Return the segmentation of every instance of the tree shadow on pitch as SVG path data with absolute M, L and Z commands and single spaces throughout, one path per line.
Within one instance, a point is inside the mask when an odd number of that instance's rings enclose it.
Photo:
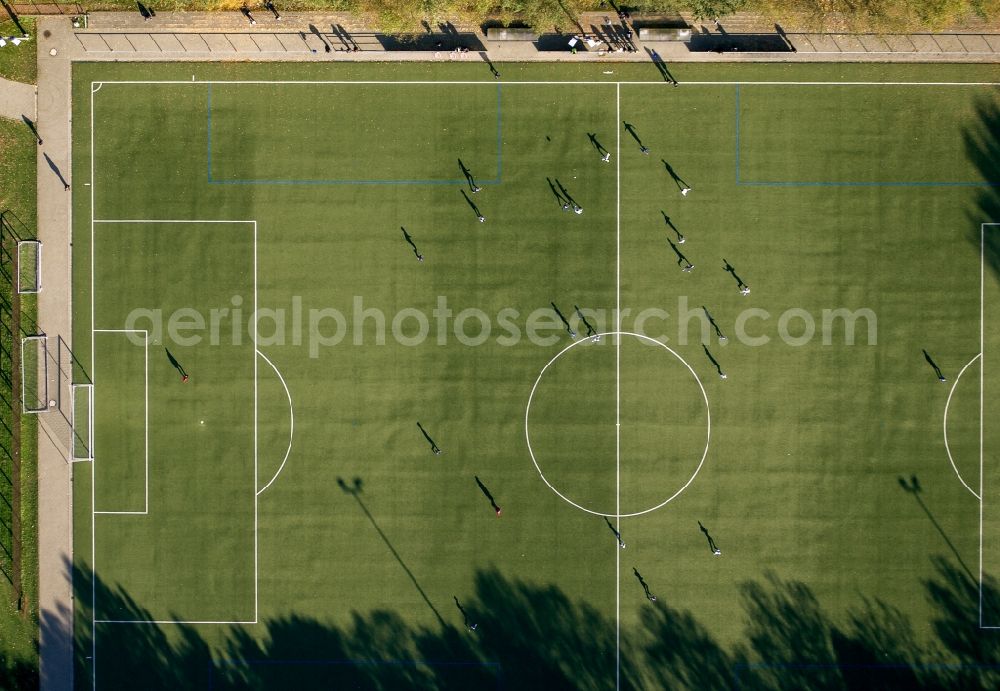
M 345 688 L 360 689 L 613 689 L 618 634 L 614 617 L 566 594 L 557 584 L 530 584 L 489 569 L 476 572 L 468 593 L 457 593 L 470 619 L 478 624 L 474 633 L 465 627 L 462 614 L 453 607 L 432 627 L 415 625 L 388 607 L 361 613 L 340 602 L 343 624 L 335 625 L 293 610 L 254 625 L 212 628 L 210 644 L 203 636 L 206 630 L 186 624 L 99 625 L 98 667 L 101 689 L 214 689 L 218 691 Z M 996 689 L 1000 683 L 1000 634 L 979 628 L 979 585 L 949 559 L 935 557 L 933 574 L 919 584 L 931 608 L 932 640 L 925 642 L 904 613 L 882 600 L 864 597 L 843 616 L 831 617 L 807 584 L 770 574 L 738 584 L 741 606 L 731 616 L 746 623 L 731 648 L 719 643 L 694 613 L 670 605 L 669 586 L 654 603 L 642 601 L 638 625 L 621 628 L 621 688 L 731 689 Z M 74 643 L 77 679 L 89 679 L 92 656 L 90 594 L 95 592 L 102 617 L 148 621 L 152 614 L 120 587 L 95 578 L 83 564 L 71 574 L 79 615 Z M 67 632 L 69 613 L 42 612 L 42 636 Z M 996 600 L 996 583 L 987 576 L 982 587 L 986 598 Z M 12 678 L 9 665 L 0 672 L 0 683 Z
M 1000 100 L 994 95 L 980 97 L 975 104 L 977 122 L 967 127 L 963 135 L 967 157 L 977 170 L 981 179 L 991 184 L 979 192 L 975 209 L 969 212 L 970 221 L 969 240 L 978 248 L 982 242 L 984 263 L 995 275 L 1000 278 L 1000 226 L 986 227 L 983 233 L 982 223 L 1000 223 Z

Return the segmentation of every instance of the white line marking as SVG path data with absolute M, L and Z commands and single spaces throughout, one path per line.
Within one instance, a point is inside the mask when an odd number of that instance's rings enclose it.
M 254 476 L 253 487 L 254 495 L 253 499 L 254 507 L 254 624 L 259 620 L 259 541 L 258 537 L 259 529 L 259 504 L 257 490 L 259 485 L 258 468 L 258 359 L 255 354 L 254 359 L 254 429 L 253 433 L 254 451 Z M 256 326 L 258 310 L 258 225 L 256 220 L 253 220 L 253 279 L 254 301 L 254 321 L 255 325 L 252 336 L 254 351 L 259 352 L 257 346 L 257 330 Z
M 256 224 L 256 221 L 250 220 L 234 220 L 200 219 L 196 220 L 186 219 L 94 219 L 92 223 L 110 223 L 131 224 L 154 223 L 185 223 L 208 224 L 231 224 L 248 223 Z
M 978 354 L 963 367 L 958 374 L 949 393 L 944 411 L 943 424 L 944 442 L 949 461 L 956 475 L 964 487 L 974 496 L 981 501 L 981 496 L 971 489 L 962 477 L 953 459 L 950 448 L 948 437 L 948 414 L 951 401 L 959 381 L 968 367 L 981 357 L 981 353 Z
M 94 160 L 96 155 L 94 131 L 94 94 L 101 88 L 102 84 L 92 82 L 91 87 L 89 128 L 90 132 L 90 220 L 90 296 L 91 317 L 90 321 L 91 335 L 91 364 L 90 373 L 93 381 L 95 358 L 95 292 L 96 294 L 94 273 L 95 263 L 95 251 L 94 247 L 95 233 L 94 219 L 95 215 L 95 198 L 96 180 L 94 175 L 95 165 Z M 91 466 L 91 576 L 92 586 L 90 606 L 92 614 L 91 631 L 91 665 L 92 689 L 96 691 L 97 685 L 96 679 L 97 675 L 96 594 L 97 569 L 96 558 L 96 495 L 95 491 L 96 469 L 96 461 Z M 92 458 L 94 455 L 93 446 L 90 451 Z M 95 422 L 96 415 L 92 413 Z
M 104 84 L 139 85 L 172 85 L 239 84 L 274 85 L 493 85 L 495 81 L 469 80 L 436 81 L 430 80 L 276 80 L 204 80 L 193 83 L 189 81 L 175 80 L 122 80 L 101 82 Z M 840 82 L 832 81 L 742 81 L 684 81 L 685 86 L 745 85 L 838 86 L 926 86 L 930 87 L 947 86 L 965 87 L 970 86 L 1000 86 L 1000 82 L 951 82 L 863 81 Z M 662 80 L 647 81 L 643 80 L 569 81 L 542 81 L 504 81 L 504 87 L 522 85 L 563 86 L 624 84 L 629 85 L 664 85 Z
M 620 171 L 621 151 L 620 82 L 616 87 L 616 243 L 616 332 L 621 331 L 621 261 L 620 244 L 621 228 L 620 219 L 621 197 L 621 175 Z M 616 528 L 621 534 L 620 485 L 620 360 L 621 336 L 616 334 L 616 440 L 616 515 Z M 620 689 L 620 604 L 621 550 L 619 545 L 615 543 L 616 568 L 616 689 Z
M 260 351 L 256 352 L 274 369 L 285 391 L 289 403 L 290 425 L 288 446 L 283 460 L 272 478 L 264 487 L 257 491 L 257 497 L 271 486 L 281 473 L 289 457 L 293 442 L 294 434 L 294 410 L 292 398 L 286 382 L 278 369 L 270 359 Z
M 622 518 L 639 516 L 658 510 L 680 495 L 694 480 L 700 471 L 707 457 L 711 436 L 711 417 L 707 393 L 695 370 L 674 350 L 657 340 L 642 334 L 625 331 L 619 332 L 605 332 L 598 335 L 603 336 L 632 336 L 667 350 L 685 366 L 697 383 L 702 394 L 706 410 L 706 441 L 702 456 L 691 477 L 672 495 L 658 505 L 633 513 L 606 513 L 589 509 L 576 503 L 561 493 L 549 483 L 537 461 L 530 441 L 529 422 L 532 399 L 547 369 L 569 350 L 585 343 L 590 343 L 591 339 L 585 338 L 574 341 L 560 351 L 543 367 L 530 392 L 525 414 L 525 435 L 530 457 L 544 483 L 558 496 L 571 505 L 582 511 L 598 516 Z
M 996 626 L 984 626 L 983 621 L 983 546 L 984 538 L 983 531 L 985 496 L 983 489 L 984 485 L 984 460 L 983 456 L 984 448 L 983 436 L 984 422 L 984 402 L 985 340 L 984 334 L 985 328 L 984 314 L 985 304 L 985 234 L 987 226 L 1000 226 L 1000 223 L 982 223 L 980 249 L 981 254 L 980 277 L 980 383 L 979 440 L 979 468 L 980 472 L 979 483 L 980 510 L 979 515 L 980 520 L 979 533 L 979 624 L 980 628 L 1000 628 Z
M 175 620 L 171 619 L 149 620 L 118 620 L 98 619 L 93 622 L 96 624 L 131 624 L 135 625 L 158 624 L 167 624 L 190 625 L 198 624 L 203 625 L 227 625 L 240 624 L 244 625 L 257 624 L 256 619 L 251 621 L 247 620 L 236 620 L 232 621 L 216 620 Z

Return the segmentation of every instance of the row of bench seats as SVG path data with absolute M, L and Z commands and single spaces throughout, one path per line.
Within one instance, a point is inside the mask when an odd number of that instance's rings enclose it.
M 641 27 L 638 31 L 638 36 L 641 41 L 690 41 L 692 32 L 690 28 L 682 28 L 672 27 L 668 28 L 650 27 Z M 537 41 L 540 37 L 531 28 L 498 27 L 491 27 L 486 29 L 486 38 L 492 41 Z

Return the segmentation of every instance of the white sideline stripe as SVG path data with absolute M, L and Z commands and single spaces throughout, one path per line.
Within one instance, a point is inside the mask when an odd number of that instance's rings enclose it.
M 93 333 L 140 333 L 144 335 L 144 450 L 144 509 L 140 511 L 93 511 L 97 514 L 147 515 L 149 511 L 149 382 L 148 378 L 149 362 L 149 335 L 146 329 L 93 329 Z M 96 371 L 92 363 L 91 378 L 96 382 L 97 380 Z M 96 485 L 96 469 L 93 476 L 92 484 Z M 92 397 L 91 412 L 93 410 L 96 398 Z M 92 446 L 91 444 L 91 458 L 95 457 Z M 93 437 L 93 430 L 90 435 Z
M 247 625 L 259 623 L 255 620 L 251 621 L 234 621 L 212 620 L 173 620 L 169 619 L 163 620 L 127 620 L 105 619 L 96 619 L 93 624 L 125 624 L 142 625 L 147 624 L 156 625 L 160 624 L 205 625 L 222 625 L 243 624 Z
M 259 85 L 383 85 L 492 85 L 495 81 L 465 80 L 438 81 L 434 80 L 227 80 L 200 80 L 195 82 L 182 80 L 108 80 L 91 84 L 154 85 L 254 84 Z M 681 85 L 713 86 L 724 85 L 862 86 L 1000 86 L 1000 82 L 951 82 L 889 81 L 848 81 L 844 82 L 830 81 L 726 81 L 684 81 Z M 649 81 L 645 80 L 565 81 L 541 80 L 537 81 L 504 81 L 502 86 L 532 85 L 559 86 L 625 84 L 628 85 L 667 85 L 663 80 Z
M 621 176 L 620 172 L 621 146 L 620 83 L 616 85 L 616 319 L 615 332 L 621 332 L 621 258 L 620 245 L 621 227 L 620 220 L 621 198 Z M 621 535 L 620 486 L 620 363 L 621 335 L 616 333 L 616 416 L 615 420 L 616 428 L 615 440 L 616 444 L 616 528 Z M 617 542 L 614 546 L 616 557 L 616 675 L 616 690 L 620 689 L 620 637 L 621 625 L 620 621 L 621 561 L 620 546 Z
M 256 221 L 248 220 L 217 220 L 213 219 L 207 220 L 193 220 L 185 219 L 181 220 L 175 219 L 93 219 L 93 223 L 112 223 L 131 224 L 154 223 L 186 223 L 207 224 L 211 223 L 226 224 L 251 223 L 256 225 Z
M 288 446 L 283 460 L 272 478 L 264 487 L 257 491 L 257 497 L 271 486 L 275 481 L 282 471 L 289 457 L 293 442 L 294 434 L 294 410 L 292 398 L 286 382 L 278 369 L 270 359 L 260 351 L 256 350 L 257 354 L 265 360 L 274 370 L 278 377 L 285 391 L 289 403 L 290 423 L 289 437 Z
M 1000 226 L 1000 223 L 982 223 L 980 250 L 981 254 L 980 275 L 980 354 L 981 360 L 980 369 L 979 454 L 979 494 L 980 498 L 979 525 L 979 628 L 984 629 L 994 629 L 1000 627 L 992 625 L 987 626 L 983 625 L 983 540 L 984 501 L 983 482 L 984 474 L 983 445 L 984 383 L 985 361 L 984 333 L 985 325 L 984 321 L 985 283 L 985 234 L 987 226 Z
M 943 428 L 944 442 L 949 461 L 956 475 L 963 486 L 975 497 L 981 501 L 981 496 L 971 489 L 962 477 L 953 459 L 950 448 L 948 437 L 948 414 L 951 401 L 954 393 L 960 380 L 966 369 L 983 356 L 980 352 L 962 368 L 957 376 L 949 393 L 944 411 L 943 420 Z
M 94 174 L 95 145 L 94 130 L 94 95 L 103 84 L 91 82 L 89 133 L 90 137 L 89 157 L 90 161 L 90 290 L 91 367 L 92 374 L 95 361 L 95 333 L 93 329 L 95 325 L 95 281 L 94 277 L 95 255 L 94 243 L 95 237 L 94 212 L 96 180 Z M 96 476 L 94 463 L 91 463 L 91 552 L 92 586 L 90 603 L 92 612 L 91 631 L 91 678 L 93 691 L 97 690 L 97 674 L 96 597 L 97 564 L 96 559 L 96 516 L 94 512 L 96 501 L 94 483 Z M 93 446 L 89 452 L 94 455 Z

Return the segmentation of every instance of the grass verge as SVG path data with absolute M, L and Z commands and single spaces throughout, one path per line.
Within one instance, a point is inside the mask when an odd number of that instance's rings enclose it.
M 15 46 L 10 43 L 0 49 L 0 77 L 11 80 L 26 83 L 35 84 L 37 80 L 37 67 L 35 35 L 35 20 L 31 18 L 19 18 L 19 22 L 30 35 L 32 39 Z M 0 22 L 0 36 L 19 36 L 21 32 L 13 21 L 8 19 Z
M 6 570 L 18 552 L 19 569 L 10 569 L 10 578 L 0 577 L 0 638 L 5 644 L 0 660 L 0 685 L 4 688 L 32 688 L 37 686 L 38 597 L 37 548 L 37 505 L 36 420 L 31 416 L 21 416 L 19 429 L 0 426 L 0 492 L 4 499 L 0 504 L 4 535 L 2 556 Z M 0 119 L 0 150 L 5 151 L 0 163 L 0 211 L 12 210 L 31 230 L 34 226 L 36 198 L 35 175 L 35 143 L 30 131 L 21 123 Z M 11 356 L 19 346 L 21 334 L 12 326 L 15 291 L 8 256 L 5 256 L 0 292 L 2 299 L 0 339 L 3 347 L 3 356 L 0 360 L 1 416 L 5 421 L 19 420 L 15 413 L 20 398 Z M 22 295 L 21 306 L 21 324 L 34 324 L 36 317 L 36 304 L 34 296 Z M 19 472 L 15 472 L 15 461 L 19 456 Z

